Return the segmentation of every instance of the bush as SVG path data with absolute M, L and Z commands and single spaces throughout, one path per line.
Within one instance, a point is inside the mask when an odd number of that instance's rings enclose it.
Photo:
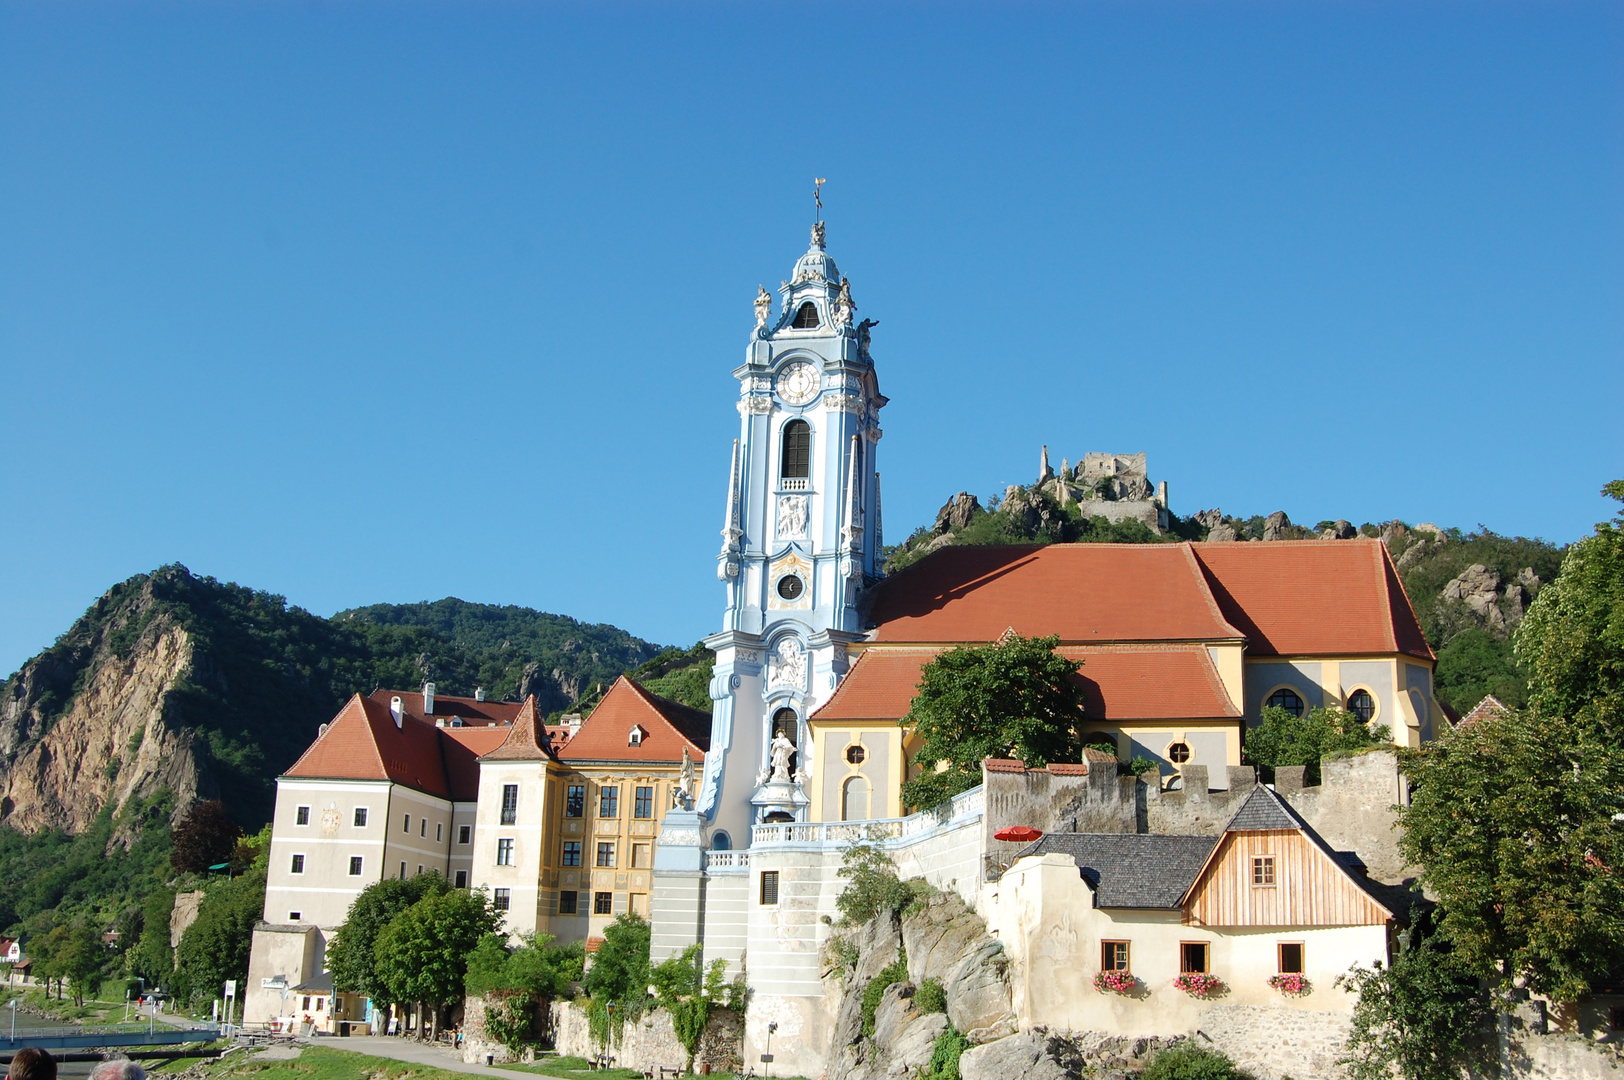
M 914 896 L 910 888 L 899 879 L 889 858 L 881 848 L 873 844 L 857 843 L 847 849 L 839 876 L 849 879 L 848 884 L 837 899 L 837 906 L 845 923 L 852 924 L 870 921 L 883 911 L 894 914 L 902 910 Z
M 1228 1056 L 1218 1051 L 1206 1049 L 1187 1039 L 1180 1039 L 1159 1052 L 1141 1075 L 1143 1080 L 1252 1080 L 1251 1074 L 1238 1069 Z
M 933 978 L 927 978 L 919 986 L 915 996 L 915 1005 L 924 1013 L 946 1013 L 946 999 L 945 992 L 939 981 Z
M 959 1062 L 963 1052 L 969 1048 L 970 1044 L 967 1038 L 950 1025 L 938 1036 L 931 1059 L 925 1071 L 918 1080 L 959 1080 Z
M 1358 750 L 1391 743 L 1390 730 L 1383 726 L 1372 729 L 1352 714 L 1334 709 L 1314 708 L 1299 718 L 1281 707 L 1263 708 L 1261 723 L 1244 734 L 1244 748 L 1248 761 L 1266 770 L 1266 779 L 1272 779 L 1273 769 L 1284 766 L 1309 766 L 1305 776 L 1309 782 L 1318 782 L 1320 760 L 1333 752 Z
M 905 951 L 901 951 L 896 960 L 871 979 L 864 989 L 862 999 L 862 1033 L 866 1036 L 872 1037 L 874 1033 L 876 1012 L 884 993 L 891 985 L 908 982 L 908 972 Z

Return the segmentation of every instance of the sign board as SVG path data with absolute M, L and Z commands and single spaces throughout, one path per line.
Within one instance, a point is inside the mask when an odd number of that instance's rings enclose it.
M 261 985 L 262 989 L 283 990 L 287 988 L 288 984 L 285 978 L 278 976 L 279 977 L 261 978 Z
M 774 1055 L 767 1053 L 760 1054 L 760 1063 L 767 1064 L 771 1064 L 774 1060 Z
M 224 996 L 227 998 L 233 998 L 236 996 L 237 980 L 227 980 L 225 983 L 225 992 Z

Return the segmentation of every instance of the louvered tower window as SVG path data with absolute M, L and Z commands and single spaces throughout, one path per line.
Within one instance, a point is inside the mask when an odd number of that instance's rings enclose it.
M 810 427 L 806 421 L 797 419 L 785 424 L 782 437 L 781 476 L 786 479 L 804 479 L 809 477 L 810 435 Z
M 794 329 L 813 329 L 821 325 L 816 305 L 809 301 L 803 303 L 798 309 L 792 324 Z

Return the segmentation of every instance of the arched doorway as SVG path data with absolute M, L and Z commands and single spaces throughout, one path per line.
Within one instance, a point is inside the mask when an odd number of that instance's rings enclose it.
M 868 779 L 860 774 L 849 778 L 845 781 L 842 792 L 842 820 L 851 821 L 866 820 L 870 819 L 870 799 L 871 789 Z

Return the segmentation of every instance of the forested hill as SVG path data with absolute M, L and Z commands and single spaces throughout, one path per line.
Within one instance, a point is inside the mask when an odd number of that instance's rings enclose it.
M 439 601 L 404 604 L 380 604 L 339 612 L 331 621 L 356 627 L 415 628 L 427 631 L 477 660 L 478 670 L 474 677 L 491 697 L 519 701 L 534 692 L 544 713 L 569 707 L 595 687 L 612 682 L 620 674 L 637 668 L 662 652 L 660 647 L 609 624 L 586 624 L 569 617 L 517 606 L 479 604 L 448 597 Z
M 9 678 L 0 697 L 0 823 L 29 833 L 55 827 L 75 834 L 87 828 L 103 808 L 165 793 L 180 806 L 197 797 L 223 796 L 233 817 L 251 829 L 269 817 L 275 777 L 292 763 L 349 695 L 382 687 L 413 688 L 432 678 L 442 694 L 471 694 L 479 686 L 495 697 L 533 691 L 550 710 L 569 706 L 583 690 L 659 655 L 660 648 L 620 630 L 516 607 L 494 607 L 447 599 L 433 604 L 377 605 L 325 620 L 276 595 L 204 577 L 172 564 L 110 588 L 58 641 Z

